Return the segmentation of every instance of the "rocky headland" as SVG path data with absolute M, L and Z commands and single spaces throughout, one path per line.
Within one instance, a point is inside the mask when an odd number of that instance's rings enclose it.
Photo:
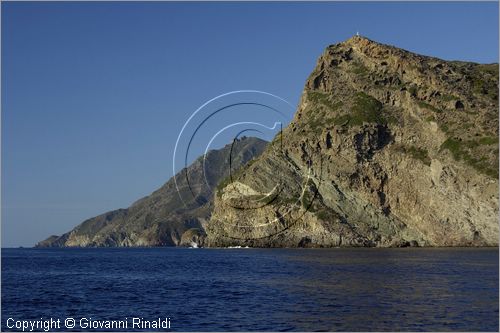
M 416 54 L 391 46 L 380 44 L 358 35 L 344 42 L 326 47 L 307 81 L 297 110 L 291 123 L 269 144 L 252 137 L 238 142 L 237 172 L 228 175 L 228 147 L 209 153 L 210 190 L 200 190 L 186 206 L 181 206 L 172 179 L 157 191 L 128 208 L 110 212 L 85 221 L 67 234 L 50 237 L 37 246 L 173 246 L 194 244 L 213 247 L 242 246 L 277 247 L 336 247 L 340 246 L 389 247 L 414 246 L 498 246 L 499 225 L 498 220 L 498 64 L 481 64 L 445 60 Z M 203 173 L 199 160 L 189 167 L 193 182 L 202 181 Z

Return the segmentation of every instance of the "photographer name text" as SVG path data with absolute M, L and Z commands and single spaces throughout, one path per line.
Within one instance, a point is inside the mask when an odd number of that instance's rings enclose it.
M 42 318 L 35 320 L 20 320 L 13 318 L 8 318 L 6 321 L 6 327 L 11 330 L 15 330 L 25 332 L 34 332 L 43 331 L 48 332 L 54 330 L 76 329 L 89 330 L 116 329 L 115 330 L 139 329 L 162 330 L 170 329 L 171 325 L 170 318 L 166 317 L 149 320 L 143 318 L 137 317 L 126 318 L 118 320 L 99 320 L 85 317 L 77 318 L 68 317 L 63 319 L 55 318 L 50 318 L 46 319 Z

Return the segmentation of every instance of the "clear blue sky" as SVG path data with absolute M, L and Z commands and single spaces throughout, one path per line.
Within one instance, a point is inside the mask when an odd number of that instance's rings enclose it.
M 326 46 L 346 39 L 358 32 L 374 40 L 398 46 L 419 53 L 443 58 L 487 63 L 498 62 L 498 3 L 203 3 L 2 3 L 2 239 L 2 247 L 30 246 L 52 234 L 62 234 L 87 218 L 115 208 L 124 207 L 160 186 L 172 175 L 172 152 L 178 132 L 190 113 L 207 100 L 221 93 L 238 89 L 259 89 L 279 95 L 296 104 L 306 78 L 314 66 L 317 58 Z

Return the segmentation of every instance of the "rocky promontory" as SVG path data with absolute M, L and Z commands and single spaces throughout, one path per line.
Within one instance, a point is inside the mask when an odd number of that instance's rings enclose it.
M 39 242 L 38 246 L 182 246 L 325 247 L 498 246 L 498 169 L 499 165 L 498 122 L 498 65 L 445 60 L 416 54 L 355 35 L 348 40 L 326 48 L 306 82 L 295 116 L 291 123 L 269 143 L 253 138 L 238 140 L 235 146 L 234 173 L 229 177 L 229 146 L 207 154 L 209 187 L 197 187 L 185 206 L 180 202 L 173 178 L 158 190 L 125 209 L 115 210 L 87 220 L 68 233 Z M 200 158 L 187 169 L 193 184 L 204 182 L 204 171 Z M 183 170 L 176 177 L 182 188 L 187 188 Z
M 214 213 L 207 227 L 207 243 L 211 246 L 316 247 L 353 246 L 498 246 L 498 64 L 487 65 L 439 59 L 415 54 L 395 47 L 381 44 L 356 35 L 347 41 L 327 47 L 307 81 L 294 119 L 283 132 L 281 140 L 277 137 L 256 161 L 241 171 L 235 181 L 238 185 L 227 185 L 215 197 Z

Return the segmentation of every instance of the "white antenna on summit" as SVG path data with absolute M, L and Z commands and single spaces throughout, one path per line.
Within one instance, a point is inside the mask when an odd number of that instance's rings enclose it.
M 359 36 L 359 32 L 356 32 L 356 36 L 360 37 Z

